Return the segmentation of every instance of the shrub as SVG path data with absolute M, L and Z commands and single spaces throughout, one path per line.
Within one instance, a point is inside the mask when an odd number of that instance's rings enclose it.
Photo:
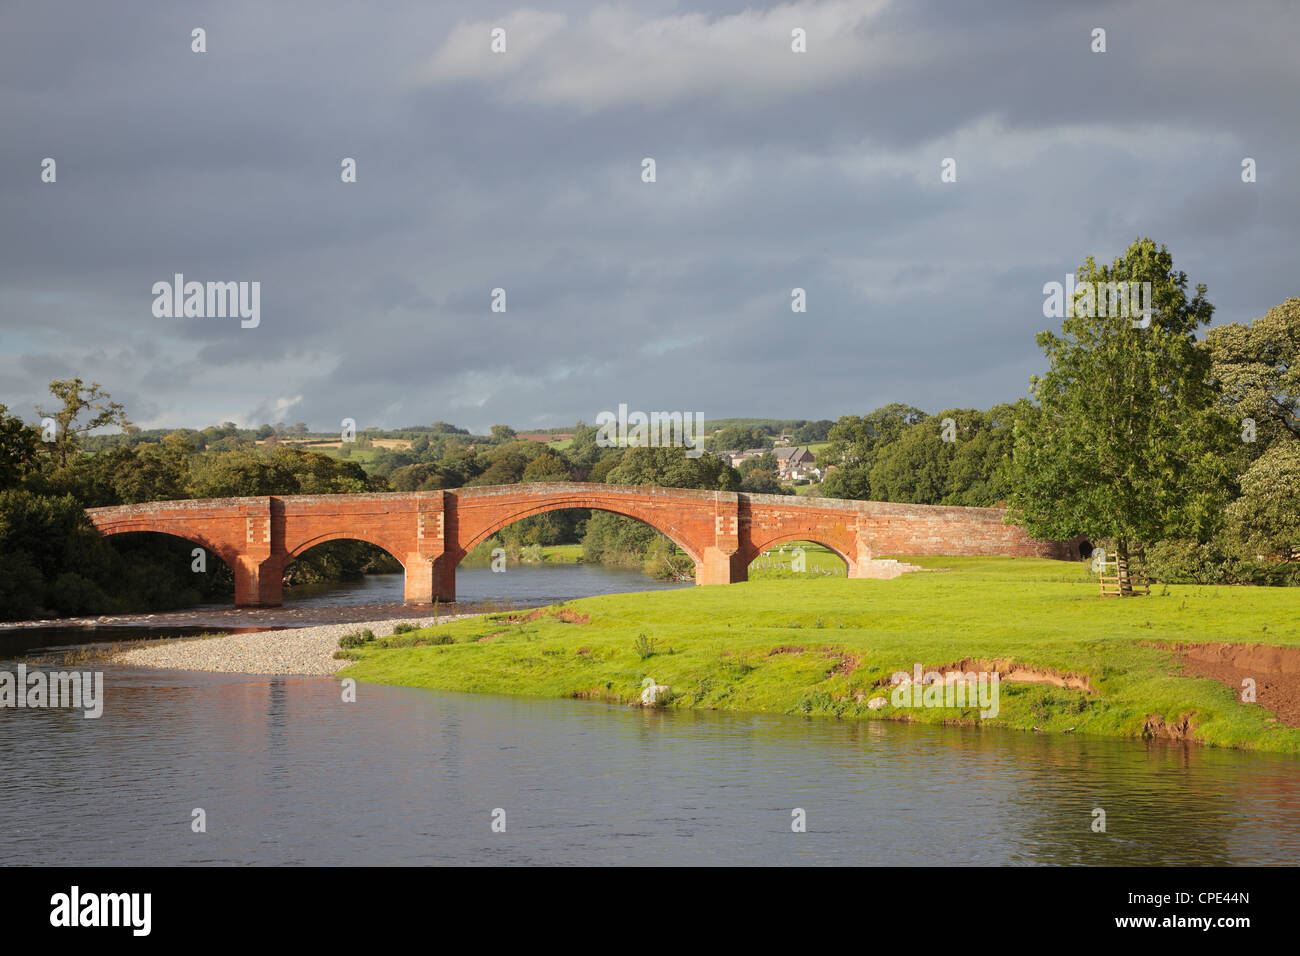
M 409 622 L 401 622 L 396 624 L 393 631 L 394 635 L 398 635 L 408 633 L 414 631 L 419 630 L 419 626 Z
M 31 565 L 26 553 L 19 551 L 8 553 L 0 552 L 0 619 L 24 618 L 34 616 L 40 609 L 44 582 L 40 571 Z
M 648 638 L 643 634 L 639 634 L 635 640 L 634 649 L 640 659 L 644 660 L 652 656 L 656 653 L 656 643 L 654 639 Z
M 1210 584 L 1223 582 L 1225 575 L 1224 558 L 1209 545 L 1189 539 L 1169 539 L 1149 546 L 1146 550 L 1147 565 L 1150 576 L 1159 582 L 1177 584 Z
M 1282 586 L 1300 584 L 1300 564 L 1274 560 L 1258 560 L 1254 555 L 1241 553 L 1242 545 L 1229 539 L 1218 538 L 1208 543 L 1185 539 L 1171 539 L 1150 545 L 1146 549 L 1148 569 L 1153 580 L 1169 584 L 1248 584 Z
M 62 572 L 55 580 L 48 593 L 48 600 L 52 607 L 63 614 L 80 614 L 95 611 L 109 604 L 107 597 L 95 583 L 73 572 Z
M 355 648 L 374 641 L 376 637 L 370 629 L 364 629 L 360 631 L 345 635 L 340 639 L 339 644 L 340 648 L 348 649 Z

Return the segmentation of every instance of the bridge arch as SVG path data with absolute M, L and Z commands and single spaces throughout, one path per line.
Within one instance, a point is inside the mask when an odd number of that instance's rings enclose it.
M 758 534 L 751 533 L 749 546 L 742 549 L 746 566 L 770 548 L 792 541 L 808 541 L 826 547 L 846 562 L 849 575 L 853 576 L 857 567 L 859 555 L 862 553 L 858 535 L 846 528 L 834 528 L 818 527 L 800 522 L 793 526 Z
M 699 562 L 702 556 L 700 550 L 694 546 L 683 529 L 674 525 L 663 527 L 664 522 L 645 514 L 638 509 L 609 501 L 594 501 L 586 499 L 579 501 L 556 499 L 518 508 L 497 518 L 479 529 L 461 543 L 453 560 L 457 564 L 474 548 L 501 530 L 526 518 L 561 510 L 579 509 L 608 512 L 639 521 L 666 537 L 685 552 L 694 561 Z
M 786 543 L 797 541 L 804 541 L 827 548 L 844 562 L 849 576 L 853 576 L 857 565 L 854 555 L 847 552 L 844 548 L 833 543 L 834 535 L 800 532 L 796 531 L 788 534 L 779 534 L 766 540 L 764 544 L 749 551 L 749 559 L 747 566 L 771 549 Z
M 352 528 L 341 528 L 318 534 L 309 539 L 301 540 L 285 550 L 285 566 L 313 548 L 334 541 L 357 541 L 380 549 L 401 563 L 405 548 L 399 543 L 385 540 L 384 536 L 369 534 L 363 530 Z
M 310 575 L 311 564 L 304 560 L 315 549 L 335 543 L 361 545 L 381 553 L 397 565 L 405 577 L 408 570 L 406 556 L 399 547 L 387 537 L 349 528 L 319 533 L 310 538 L 297 541 L 292 548 L 288 548 L 273 562 L 268 564 L 267 573 L 279 575 L 283 588 L 300 587 L 304 582 L 298 575 L 303 571 Z M 374 553 L 363 550 L 349 554 L 334 553 L 335 558 L 345 558 L 350 561 L 364 560 L 366 569 L 374 563 Z M 367 573 L 396 573 L 395 569 L 381 566 L 377 572 L 361 571 L 362 578 Z M 300 561 L 305 561 L 296 570 L 293 564 Z M 357 565 L 353 564 L 351 573 L 356 573 Z
M 159 534 L 199 546 L 218 557 L 224 563 L 233 568 L 238 562 L 239 552 L 237 547 L 231 544 L 219 544 L 200 532 L 191 529 L 179 530 L 171 523 L 164 526 L 157 522 L 143 521 L 137 521 L 128 523 L 117 523 L 97 528 L 104 537 L 111 537 L 125 534 L 144 533 Z

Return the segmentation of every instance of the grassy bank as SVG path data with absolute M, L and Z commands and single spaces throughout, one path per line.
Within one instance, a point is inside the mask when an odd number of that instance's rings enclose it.
M 582 544 L 561 544 L 559 545 L 528 545 L 511 552 L 507 549 L 507 563 L 512 564 L 574 564 L 583 563 Z M 498 540 L 494 539 L 472 550 L 462 561 L 461 565 L 466 567 L 487 566 L 492 562 L 492 549 L 503 546 Z
M 1082 563 L 1002 558 L 909 558 L 932 571 L 885 581 L 791 574 L 729 586 L 590 598 L 528 613 L 494 615 L 400 636 L 351 653 L 358 662 L 344 673 L 357 680 L 485 693 L 635 702 L 646 677 L 672 688 L 663 706 L 993 725 L 1030 731 L 1129 736 L 1171 733 L 1212 745 L 1300 753 L 1300 729 L 1285 726 L 1264 706 L 1240 703 L 1234 691 L 1214 680 L 1187 676 L 1172 645 L 1195 641 L 1300 646 L 1300 589 L 1157 585 L 1149 598 L 1099 599 L 1095 581 Z M 1033 683 L 1002 682 L 998 717 L 981 722 L 976 709 L 886 707 L 869 711 L 867 700 L 890 696 L 889 677 L 920 662 L 928 668 L 970 659 L 1082 679 L 1087 690 Z

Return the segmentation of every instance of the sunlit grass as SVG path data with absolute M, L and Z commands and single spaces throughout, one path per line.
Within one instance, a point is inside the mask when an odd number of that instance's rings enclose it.
M 981 723 L 975 710 L 886 708 L 869 712 L 865 701 L 890 691 L 876 684 L 920 662 L 928 667 L 972 659 L 1003 661 L 1087 678 L 1096 693 L 1039 685 L 1003 683 L 999 716 L 988 723 L 1025 730 L 1139 736 L 1152 714 L 1171 724 L 1192 713 L 1198 742 L 1300 753 L 1300 730 L 1281 726 L 1265 708 L 1241 703 L 1232 690 L 1212 680 L 1186 677 L 1167 643 L 1204 641 L 1300 645 L 1300 589 L 1156 585 L 1148 598 L 1102 599 L 1085 563 L 1034 559 L 946 557 L 904 559 L 929 569 L 884 582 L 778 571 L 742 584 L 618 595 L 573 601 L 534 616 L 499 614 L 402 636 L 406 645 L 439 636 L 440 646 L 374 646 L 355 652 L 358 663 L 343 673 L 364 681 L 501 694 L 635 701 L 647 676 L 672 688 L 668 705 L 763 712 Z M 640 634 L 655 642 L 656 652 L 643 660 L 635 651 Z

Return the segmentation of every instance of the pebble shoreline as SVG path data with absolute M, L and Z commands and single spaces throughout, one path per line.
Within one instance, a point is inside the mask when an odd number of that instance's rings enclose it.
M 171 640 L 118 653 L 112 659 L 113 663 L 134 667 L 259 675 L 329 676 L 350 665 L 350 661 L 333 659 L 339 648 L 339 639 L 348 634 L 368 628 L 379 638 L 391 635 L 402 620 L 391 620 L 353 622 L 268 631 L 222 635 L 209 638 Z M 463 614 L 438 617 L 438 625 L 479 615 Z M 404 622 L 427 628 L 431 622 L 428 616 Z

